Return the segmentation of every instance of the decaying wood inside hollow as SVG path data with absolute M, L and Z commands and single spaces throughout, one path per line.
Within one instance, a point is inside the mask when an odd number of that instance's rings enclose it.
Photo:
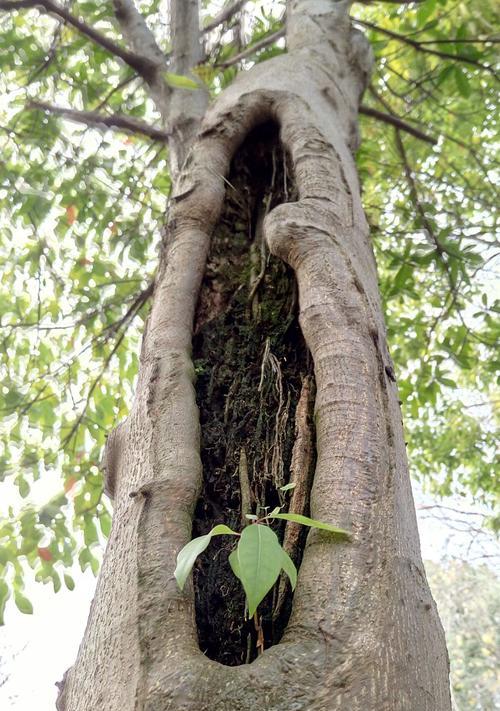
M 193 535 L 204 535 L 217 523 L 224 523 L 237 530 L 247 523 L 242 512 L 255 514 L 288 503 L 288 498 L 278 489 L 289 481 L 290 468 L 295 466 L 295 477 L 310 483 L 314 456 L 311 452 L 307 463 L 298 461 L 296 412 L 303 381 L 312 382 L 312 361 L 299 327 L 297 289 L 293 271 L 279 259 L 270 254 L 263 238 L 262 226 L 265 215 L 278 204 L 297 199 L 290 162 L 280 142 L 277 124 L 267 123 L 253 130 L 234 158 L 227 181 L 225 202 L 221 217 L 214 231 L 196 315 L 193 356 L 197 379 L 197 402 L 200 412 L 203 485 L 196 509 Z M 207 656 L 226 664 L 239 664 L 251 661 L 256 655 L 256 632 L 253 620 L 245 621 L 244 594 L 228 563 L 228 555 L 236 543 L 230 537 L 215 538 L 196 564 L 194 576 L 197 624 L 200 647 Z M 265 649 L 279 641 L 291 610 L 291 588 L 282 584 L 278 610 L 277 591 L 269 594 L 259 610 Z M 302 407 L 299 416 L 312 418 L 312 401 Z M 301 486 L 304 504 L 294 512 L 304 513 L 309 493 Z M 292 555 L 295 561 L 300 562 L 301 552 L 298 537 Z M 272 525 L 280 539 L 284 534 L 283 521 Z M 300 544 L 305 543 L 305 531 L 301 531 Z

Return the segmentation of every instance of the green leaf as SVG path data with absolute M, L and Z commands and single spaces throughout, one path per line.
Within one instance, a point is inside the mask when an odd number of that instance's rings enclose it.
M 64 574 L 64 581 L 66 586 L 68 590 L 72 591 L 75 587 L 75 583 L 72 577 L 68 574 Z
M 283 550 L 275 533 L 267 526 L 259 524 L 253 524 L 246 527 L 242 533 L 235 552 L 236 556 L 231 554 L 230 563 L 235 575 L 240 579 L 247 597 L 249 616 L 253 616 L 259 604 L 275 583 L 284 564 Z
M 434 12 L 436 4 L 436 0 L 429 0 L 426 2 L 422 3 L 417 12 L 417 22 L 420 27 L 424 25 L 429 17 Z
M 14 591 L 14 597 L 15 603 L 18 609 L 24 614 L 33 614 L 33 607 L 30 601 L 25 597 L 18 591 Z
M 208 546 L 213 536 L 220 535 L 240 535 L 223 524 L 219 524 L 212 529 L 208 534 L 195 538 L 183 547 L 177 556 L 177 564 L 174 573 L 178 586 L 182 590 L 189 575 L 196 559 Z
M 327 523 L 298 514 L 290 513 L 278 514 L 272 513 L 267 517 L 282 519 L 294 522 L 311 527 L 324 530 L 343 536 L 347 537 L 351 536 L 350 532 Z
M 237 551 L 236 549 L 231 552 L 228 558 L 231 568 L 235 576 L 241 581 L 241 572 L 238 558 Z
M 164 72 L 163 75 L 165 79 L 170 86 L 174 88 L 182 89 L 195 90 L 200 88 L 198 83 L 192 79 L 188 77 L 169 72 Z
M 279 490 L 285 492 L 295 488 L 296 487 L 296 483 L 295 482 L 291 482 L 283 486 L 279 487 Z
M 292 590 L 295 590 L 296 585 L 297 581 L 297 571 L 296 567 L 294 563 L 286 551 L 282 548 L 282 568 L 289 578 L 291 584 Z
M 9 597 L 10 593 L 8 586 L 3 580 L 0 580 L 0 626 L 4 625 L 4 614 L 6 603 Z
M 414 269 L 409 263 L 404 263 L 400 268 L 394 278 L 393 286 L 394 292 L 399 292 L 405 285 L 408 280 L 412 278 Z
M 109 537 L 111 529 L 111 516 L 107 512 L 103 512 L 100 516 L 99 519 L 101 530 L 104 536 L 107 538 Z
M 454 76 L 456 85 L 459 92 L 464 98 L 468 98 L 471 93 L 471 87 L 468 79 L 466 75 L 460 67 L 456 66 L 454 69 Z
M 53 583 L 54 591 L 56 594 L 61 588 L 61 580 L 59 575 L 54 571 L 51 575 L 50 577 L 51 577 Z
M 19 491 L 20 495 L 22 498 L 26 498 L 30 492 L 30 487 L 26 479 L 20 475 L 16 477 L 15 482 L 17 484 Z
M 97 530 L 93 519 L 89 516 L 85 516 L 84 527 L 84 541 L 86 546 L 89 546 L 99 541 Z

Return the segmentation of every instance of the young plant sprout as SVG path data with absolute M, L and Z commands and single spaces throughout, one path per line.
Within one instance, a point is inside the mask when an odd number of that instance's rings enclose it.
M 198 556 L 207 548 L 213 536 L 224 535 L 232 535 L 238 538 L 236 546 L 229 556 L 229 562 L 234 575 L 241 581 L 246 597 L 249 618 L 255 616 L 258 606 L 277 581 L 282 571 L 286 573 L 294 591 L 297 579 L 297 570 L 295 564 L 282 546 L 276 534 L 269 526 L 269 520 L 280 519 L 323 530 L 344 538 L 350 536 L 349 532 L 325 522 L 294 513 L 280 513 L 282 507 L 277 507 L 261 518 L 254 514 L 246 514 L 249 524 L 240 532 L 234 531 L 224 524 L 217 525 L 208 533 L 192 540 L 182 548 L 177 557 L 177 564 L 174 574 L 180 589 L 182 590 Z M 279 489 L 283 492 L 291 490 L 295 484 L 287 484 Z

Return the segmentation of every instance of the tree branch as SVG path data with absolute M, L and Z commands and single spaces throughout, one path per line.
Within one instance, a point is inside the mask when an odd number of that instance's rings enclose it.
M 225 8 L 208 24 L 202 28 L 202 33 L 208 33 L 215 29 L 220 25 L 229 20 L 245 5 L 248 0 L 238 0 L 231 5 Z
M 219 68 L 226 68 L 235 64 L 251 56 L 260 50 L 272 44 L 280 38 L 285 36 L 286 29 L 283 27 L 277 31 L 248 47 L 238 54 L 230 58 L 225 62 L 215 65 Z
M 133 0 L 113 0 L 113 4 L 115 11 L 115 15 L 122 30 L 123 34 L 133 51 L 139 53 L 147 58 L 154 66 L 165 64 L 166 60 L 164 53 L 158 45 L 154 36 L 141 13 L 137 9 Z
M 122 326 L 124 327 L 112 349 L 105 359 L 101 370 L 90 386 L 83 409 L 71 428 L 69 432 L 61 442 L 62 450 L 67 446 L 84 418 L 93 393 L 109 365 L 113 356 L 117 352 L 125 337 L 128 326 L 152 294 L 154 289 L 154 282 L 151 282 L 144 290 L 139 293 L 125 313 L 118 321 L 103 330 L 108 332 L 106 340 L 116 334 Z
M 490 37 L 485 37 L 483 38 L 474 38 L 452 39 L 454 38 L 446 39 L 424 40 L 419 40 L 419 45 L 438 44 L 462 44 L 466 43 L 485 44 L 500 44 L 500 38 Z
M 415 137 L 432 145 L 436 145 L 438 141 L 433 137 L 416 128 L 399 117 L 391 113 L 385 113 L 364 105 L 361 105 L 359 109 L 360 113 L 377 119 L 378 120 L 396 127 L 414 136 Z
M 131 52 L 117 44 L 112 40 L 83 21 L 52 0 L 0 0 L 0 11 L 10 11 L 24 9 L 36 8 L 54 16 L 61 18 L 64 22 L 78 30 L 82 34 L 121 60 L 140 74 L 144 76 L 152 71 L 155 66 L 147 57 Z
M 109 128 L 127 132 L 127 133 L 140 134 L 159 141 L 167 142 L 169 137 L 169 133 L 136 119 L 120 114 L 112 114 L 110 115 L 102 114 L 96 111 L 80 111 L 73 109 L 53 105 L 42 101 L 30 101 L 27 105 L 27 109 L 32 109 L 46 111 L 52 114 L 61 116 L 71 121 L 97 127 L 104 126 Z
M 443 258 L 443 254 L 447 252 L 439 240 L 428 218 L 425 210 L 420 200 L 417 186 L 414 175 L 407 156 L 405 148 L 398 129 L 396 128 L 395 134 L 396 140 L 396 146 L 403 163 L 404 174 L 408 185 L 411 199 L 429 239 L 434 243 L 435 248 L 441 259 Z M 456 287 L 449 271 L 448 265 L 443 259 L 443 264 L 450 280 L 450 285 L 452 288 L 452 293 L 455 293 Z
M 371 5 L 377 2 L 384 2 L 403 5 L 410 4 L 420 4 L 426 0 L 354 0 L 355 2 L 359 2 L 360 4 Z
M 399 34 L 388 29 L 379 26 L 366 20 L 354 19 L 354 22 L 360 25 L 374 30 L 378 32 L 410 46 L 417 51 L 433 55 L 442 58 L 462 62 L 479 68 L 486 71 L 490 72 L 493 76 L 497 77 L 496 73 L 491 66 L 483 64 L 477 60 L 458 54 L 454 54 L 432 49 L 427 46 L 423 46 L 422 43 L 407 36 Z
M 143 76 L 151 91 L 152 96 L 159 111 L 165 123 L 168 123 L 169 107 L 169 102 L 172 92 L 162 74 L 167 65 L 165 56 L 157 44 L 153 34 L 147 25 L 143 17 L 138 11 L 133 0 L 112 0 L 116 17 L 119 23 L 124 37 L 134 51 L 143 53 L 154 69 Z

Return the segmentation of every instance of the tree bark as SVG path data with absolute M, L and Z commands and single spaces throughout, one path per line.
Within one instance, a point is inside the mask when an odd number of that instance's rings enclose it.
M 106 462 L 108 486 L 115 498 L 113 525 L 87 628 L 75 666 L 70 670 L 58 705 L 67 711 L 247 711 L 258 708 L 279 711 L 448 711 L 451 707 L 444 636 L 422 565 L 393 366 L 387 349 L 374 260 L 353 157 L 357 144 L 357 111 L 372 63 L 367 42 L 350 24 L 347 1 L 298 0 L 289 7 L 287 35 L 288 52 L 241 75 L 211 106 L 176 182 L 149 322 L 144 337 L 136 396 L 130 416 L 108 439 Z M 282 639 L 250 664 L 228 667 L 205 657 L 198 645 L 192 584 L 181 594 L 173 577 L 177 552 L 190 539 L 193 514 L 201 487 L 200 432 L 191 350 L 195 312 L 212 234 L 222 211 L 230 166 L 235 153 L 254 128 L 269 121 L 279 125 L 280 141 L 292 164 L 298 199 L 275 207 L 264 218 L 263 231 L 269 250 L 292 268 L 298 283 L 301 329 L 314 361 L 316 460 L 310 507 L 313 516 L 351 530 L 352 541 L 334 544 L 315 531 L 308 534 L 289 622 Z

